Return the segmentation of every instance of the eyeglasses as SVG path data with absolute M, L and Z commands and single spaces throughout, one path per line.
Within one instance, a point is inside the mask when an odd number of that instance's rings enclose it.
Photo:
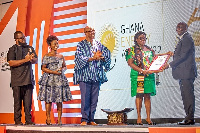
M 141 37 L 137 38 L 140 40 L 147 40 L 147 38 Z
M 85 33 L 91 33 L 91 32 L 95 33 L 95 30 L 91 30 L 89 31 L 85 31 Z
M 25 39 L 25 36 L 18 38 L 14 38 L 17 39 Z

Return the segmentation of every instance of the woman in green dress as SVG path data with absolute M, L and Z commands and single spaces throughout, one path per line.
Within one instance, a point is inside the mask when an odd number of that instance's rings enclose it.
M 131 80 L 131 95 L 132 97 L 136 96 L 136 107 L 138 116 L 137 120 L 137 124 L 140 125 L 142 125 L 141 112 L 141 110 L 143 98 L 144 96 L 144 102 L 146 110 L 147 117 L 146 120 L 149 125 L 151 125 L 156 124 L 152 122 L 150 117 L 151 107 L 151 101 L 150 96 L 152 96 L 156 95 L 155 82 L 155 77 L 153 72 L 152 71 L 148 71 L 147 69 L 152 61 L 154 56 L 155 56 L 155 52 L 149 47 L 146 44 L 145 46 L 146 40 L 146 33 L 141 31 L 140 31 L 136 33 L 134 37 L 134 41 L 135 45 L 132 47 L 127 49 L 126 52 L 126 60 L 128 64 L 132 69 L 131 70 L 130 76 Z

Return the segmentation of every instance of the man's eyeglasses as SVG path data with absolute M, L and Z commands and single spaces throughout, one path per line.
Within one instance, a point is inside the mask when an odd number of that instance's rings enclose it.
M 17 39 L 25 39 L 25 36 L 18 38 L 14 38 Z
M 95 30 L 91 30 L 89 31 L 85 31 L 85 33 L 91 33 L 91 32 L 95 33 Z

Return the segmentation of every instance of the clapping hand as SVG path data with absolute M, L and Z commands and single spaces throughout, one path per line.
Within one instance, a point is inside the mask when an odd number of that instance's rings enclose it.
M 33 59 L 34 55 L 33 53 L 31 54 L 30 55 L 29 51 L 25 57 L 25 59 L 27 62 Z
M 30 56 L 30 62 L 32 62 L 35 57 L 35 54 L 33 52 Z
M 102 52 L 100 51 L 96 51 L 98 52 L 93 52 L 94 54 L 93 58 L 96 60 L 101 60 L 105 58 L 102 56 Z
M 32 62 L 35 57 L 35 54 L 34 53 L 30 54 L 29 51 L 25 57 L 25 59 L 28 63 L 28 61 Z

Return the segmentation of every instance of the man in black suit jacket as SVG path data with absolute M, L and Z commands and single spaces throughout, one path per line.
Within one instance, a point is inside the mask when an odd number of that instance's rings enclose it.
M 195 49 L 194 42 L 191 36 L 187 31 L 188 26 L 187 25 L 185 22 L 179 22 L 176 28 L 177 33 L 179 36 L 179 41 L 177 45 L 176 46 L 173 56 L 173 61 L 169 63 L 169 67 L 173 68 L 172 69 L 172 74 L 173 78 L 179 80 L 180 89 L 184 107 L 186 115 L 185 119 L 181 122 L 178 122 L 179 125 L 191 125 L 195 124 L 194 117 L 195 105 L 194 86 L 194 81 L 197 76 L 197 71 L 195 59 Z

